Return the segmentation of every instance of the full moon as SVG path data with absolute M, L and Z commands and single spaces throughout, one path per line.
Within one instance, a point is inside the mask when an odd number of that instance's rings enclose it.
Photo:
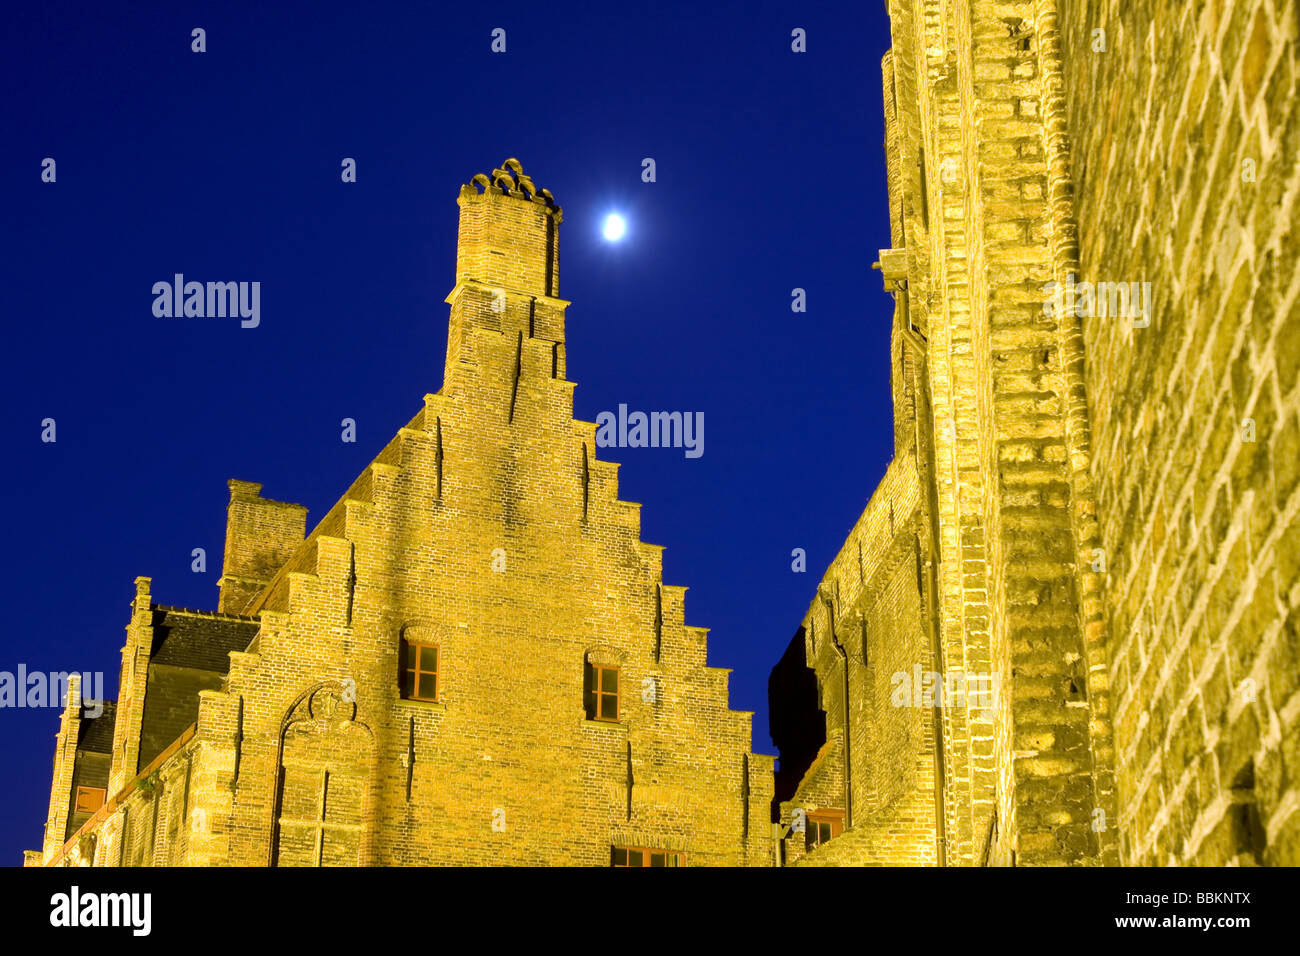
M 610 241 L 617 241 L 624 236 L 626 229 L 626 224 L 624 220 L 620 215 L 615 214 L 611 214 L 606 217 L 603 230 L 604 238 Z

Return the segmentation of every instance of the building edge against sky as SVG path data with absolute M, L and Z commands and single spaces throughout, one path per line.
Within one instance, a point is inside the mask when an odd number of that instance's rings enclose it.
M 784 824 L 816 819 L 817 836 L 788 835 L 785 858 L 804 863 L 1298 865 L 1300 853 L 1300 275 L 1296 267 L 1300 152 L 1295 3 L 1102 0 L 888 0 L 893 46 L 883 61 L 891 242 L 877 263 L 896 302 L 891 337 L 896 457 L 830 568 L 770 684 L 773 734 L 782 752 L 777 798 Z M 799 687 L 805 660 L 818 677 L 811 689 Z

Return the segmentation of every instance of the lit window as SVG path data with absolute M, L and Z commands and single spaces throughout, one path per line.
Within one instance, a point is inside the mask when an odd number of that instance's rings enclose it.
M 402 678 L 402 696 L 407 699 L 430 701 L 438 701 L 439 649 L 437 645 L 404 642 L 404 664 Z
M 79 786 L 76 792 L 74 807 L 74 813 L 94 813 L 102 807 L 106 798 L 106 788 Z
M 682 865 L 683 854 L 678 851 L 672 851 L 644 848 L 616 846 L 612 848 L 611 866 L 616 867 L 677 867 Z
M 615 722 L 619 721 L 619 670 L 615 667 L 587 664 L 585 673 L 586 697 L 585 705 L 588 719 Z
M 843 818 L 843 811 L 834 809 L 821 809 L 813 811 L 808 811 L 806 815 L 806 849 L 811 850 L 817 848 L 840 834 L 842 830 Z

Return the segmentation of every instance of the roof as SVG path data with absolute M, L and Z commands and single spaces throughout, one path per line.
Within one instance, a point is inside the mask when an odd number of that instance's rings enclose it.
M 151 663 L 155 663 L 204 670 L 224 674 L 228 672 L 230 651 L 244 651 L 256 635 L 259 625 L 257 619 L 154 605 L 153 610 L 154 641 L 151 653 Z
M 82 717 L 76 749 L 103 754 L 111 754 L 114 733 L 116 701 L 106 700 L 102 702 L 102 713 L 96 717 Z

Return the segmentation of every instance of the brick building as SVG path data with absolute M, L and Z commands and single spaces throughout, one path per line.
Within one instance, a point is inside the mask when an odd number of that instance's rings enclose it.
M 574 420 L 565 358 L 564 301 L 558 297 L 558 206 L 511 161 L 461 189 L 459 241 L 444 381 L 308 535 L 304 507 L 263 498 L 258 484 L 231 480 L 223 571 L 215 614 L 168 607 L 154 602 L 148 578 L 139 578 L 122 659 L 119 699 L 96 718 L 85 717 L 74 685 L 58 734 L 44 849 L 26 854 L 30 865 L 432 865 L 436 864 L 771 865 L 773 758 L 751 754 L 751 714 L 728 709 L 728 670 L 706 665 L 706 631 L 684 623 L 685 588 L 661 581 L 662 548 L 640 541 L 639 505 L 618 500 L 617 465 L 596 460 L 595 424 Z
M 705 666 L 705 632 L 683 624 L 684 589 L 662 584 L 659 548 L 640 542 L 637 505 L 617 501 L 616 466 L 595 460 L 594 424 L 572 421 L 558 280 L 557 207 L 513 162 L 464 188 L 444 384 L 307 537 L 303 508 L 262 498 L 259 485 L 233 481 L 218 613 L 157 606 L 140 578 L 124 651 L 120 699 L 90 720 L 72 697 L 59 732 L 46 842 L 29 864 L 585 863 L 589 864 L 1300 865 L 1300 422 L 1300 161 L 1296 0 L 887 0 L 893 43 L 882 63 L 891 236 L 877 263 L 894 302 L 890 350 L 896 455 L 832 563 L 769 682 L 771 732 L 782 761 L 750 753 L 750 716 L 727 709 L 727 672 Z
M 1300 865 L 1300 353 L 1298 20 L 1295 0 L 888 0 L 893 46 L 882 60 L 891 240 L 877 263 L 896 302 L 891 336 L 896 456 L 826 575 L 770 685 L 774 737 L 782 752 L 777 802 L 787 863 Z M 806 661 L 818 678 L 812 694 L 790 694 Z

